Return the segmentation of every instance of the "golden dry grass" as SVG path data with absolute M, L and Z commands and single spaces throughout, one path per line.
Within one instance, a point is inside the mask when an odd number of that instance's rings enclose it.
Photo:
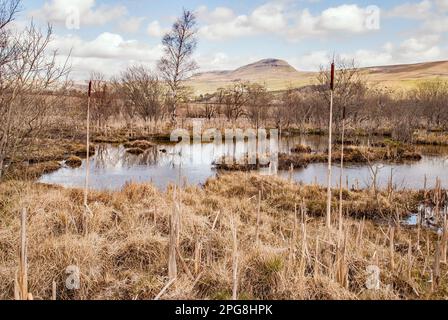
M 239 249 L 238 298 L 243 299 L 417 299 L 448 297 L 446 266 L 442 267 L 441 285 L 431 293 L 430 279 L 435 245 L 433 234 L 422 231 L 419 244 L 416 230 L 400 228 L 396 231 L 394 263 L 396 268 L 391 270 L 387 223 L 378 224 L 368 218 L 390 218 L 396 211 L 407 212 L 419 201 L 420 193 L 380 193 L 377 198 L 364 191 L 354 192 L 344 191 L 344 199 L 349 217 L 344 222 L 345 254 L 341 257 L 337 230 L 328 231 L 321 216 L 325 211 L 325 190 L 313 186 L 303 187 L 277 178 L 238 173 L 226 175 L 208 181 L 204 187 L 188 187 L 178 193 L 181 222 L 179 241 L 178 278 L 165 294 L 163 299 L 230 299 L 232 292 L 232 237 L 230 223 L 231 216 L 237 221 Z M 0 185 L 0 299 L 11 299 L 13 295 L 14 277 L 17 267 L 19 235 L 19 212 L 26 207 L 29 213 L 28 229 L 29 281 L 30 291 L 37 300 L 51 298 L 53 279 L 57 283 L 58 299 L 153 299 L 167 283 L 168 244 L 170 215 L 173 209 L 173 187 L 163 194 L 151 185 L 129 184 L 120 192 L 91 192 L 89 202 L 93 214 L 87 236 L 83 236 L 83 195 L 81 190 L 63 189 L 30 183 L 9 181 Z M 78 266 L 81 273 L 81 289 L 76 291 L 65 290 L 66 268 L 72 265 Z M 370 265 L 377 265 L 381 271 L 381 285 L 379 290 L 368 290 L 365 286 L 367 278 L 366 268 Z M 255 244 L 257 200 L 258 190 L 262 190 L 260 234 L 260 245 Z M 412 260 L 410 265 L 407 253 L 408 242 L 412 244 Z M 302 224 L 301 201 L 306 209 L 306 222 Z M 337 272 L 341 272 L 348 282 L 338 281 Z M 299 206 L 296 225 L 294 217 L 295 206 Z

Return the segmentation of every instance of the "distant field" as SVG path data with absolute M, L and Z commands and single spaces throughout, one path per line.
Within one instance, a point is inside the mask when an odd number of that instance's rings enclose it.
M 208 72 L 193 76 L 188 82 L 196 94 L 200 94 L 211 93 L 220 88 L 226 87 L 237 81 L 243 81 L 256 82 L 265 84 L 270 91 L 276 91 L 285 90 L 289 88 L 300 88 L 315 83 L 317 72 L 301 72 L 296 70 L 285 61 L 273 59 L 266 59 L 237 69 L 233 71 Z M 440 62 L 433 62 L 405 65 L 384 66 L 365 68 L 367 81 L 373 85 L 395 89 L 410 89 L 415 87 L 419 82 L 432 79 L 441 78 L 448 79 L 448 61 L 442 61 Z

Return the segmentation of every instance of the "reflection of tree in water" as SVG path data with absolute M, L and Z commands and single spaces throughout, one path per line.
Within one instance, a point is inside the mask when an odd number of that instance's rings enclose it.
M 101 144 L 96 146 L 95 163 L 95 168 L 104 169 L 108 167 L 115 167 L 119 164 L 122 157 L 123 148 L 119 148 L 109 145 Z
M 159 157 L 159 153 L 158 148 L 150 148 L 140 155 L 134 155 L 127 153 L 124 149 L 124 153 L 122 157 L 123 159 L 123 166 L 130 168 L 130 167 L 137 166 L 146 166 L 155 165 L 158 163 Z

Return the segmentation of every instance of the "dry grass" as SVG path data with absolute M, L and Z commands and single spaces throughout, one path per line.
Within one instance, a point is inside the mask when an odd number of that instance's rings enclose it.
M 446 133 L 427 133 L 419 132 L 415 135 L 414 142 L 414 143 L 422 145 L 429 145 L 444 146 L 448 146 L 448 134 Z
M 33 180 L 38 178 L 44 174 L 48 174 L 54 172 L 58 170 L 62 167 L 61 163 L 57 161 L 47 161 L 30 165 L 22 164 L 13 165 L 6 173 L 6 179 L 12 179 Z
M 442 265 L 440 286 L 431 291 L 430 280 L 436 239 L 432 233 L 423 230 L 418 244 L 416 230 L 396 227 L 395 236 L 394 270 L 390 268 L 389 227 L 387 223 L 378 224 L 367 218 L 377 218 L 387 222 L 398 210 L 403 213 L 408 212 L 422 198 L 420 193 L 380 193 L 375 197 L 365 191 L 344 192 L 344 204 L 349 216 L 344 222 L 345 241 L 337 241 L 342 236 L 336 231 L 328 232 L 323 217 L 325 210 L 325 190 L 312 186 L 305 187 L 287 182 L 278 178 L 239 173 L 226 175 L 208 181 L 204 187 L 188 187 L 173 197 L 172 187 L 163 194 L 151 185 L 129 184 L 120 192 L 92 192 L 89 196 L 90 207 L 93 213 L 89 226 L 90 233 L 83 237 L 83 194 L 81 190 L 71 190 L 24 182 L 7 182 L 0 185 L 0 299 L 12 299 L 14 279 L 18 264 L 18 251 L 21 208 L 28 208 L 28 228 L 29 290 L 36 299 L 52 299 L 53 280 L 57 283 L 57 299 L 153 299 L 168 282 L 168 250 L 171 211 L 174 206 L 173 199 L 179 199 L 177 205 L 180 215 L 179 235 L 178 278 L 164 293 L 162 299 L 230 299 L 232 295 L 233 237 L 231 219 L 238 227 L 238 299 L 419 299 L 448 297 L 446 265 Z M 76 291 L 65 290 L 66 268 L 73 265 L 79 267 L 81 275 L 81 288 Z M 377 290 L 366 290 L 367 266 L 374 264 L 381 269 L 381 287 Z M 294 232 L 296 205 L 305 209 L 298 217 L 299 224 Z M 412 243 L 412 264 L 408 258 L 408 243 Z M 261 189 L 260 216 L 257 219 L 258 197 Z M 259 245 L 254 245 L 257 228 L 259 233 Z M 337 191 L 333 199 L 336 206 Z M 347 283 L 339 281 L 345 276 Z
M 353 145 L 344 147 L 344 161 L 347 163 L 363 163 L 383 161 L 391 161 L 395 162 L 408 161 L 418 161 L 422 159 L 422 157 L 412 146 L 386 143 L 381 143 L 371 147 L 363 146 L 355 146 Z M 311 163 L 323 163 L 328 161 L 328 157 L 327 153 L 317 152 L 319 153 L 307 153 L 297 147 L 292 150 L 293 154 L 279 154 L 279 170 L 288 170 L 292 165 L 296 168 L 302 168 Z M 337 146 L 332 155 L 333 162 L 340 162 L 342 154 L 340 146 Z

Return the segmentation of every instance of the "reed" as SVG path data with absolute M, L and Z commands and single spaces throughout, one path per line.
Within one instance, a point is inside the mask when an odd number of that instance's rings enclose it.
M 52 300 L 55 301 L 57 300 L 57 285 L 56 281 L 53 280 L 52 285 Z
M 441 245 L 441 263 L 447 264 L 447 255 L 448 239 L 448 235 L 447 216 L 448 212 L 444 212 L 443 217 L 443 221 Z
M 395 268 L 395 231 L 395 227 L 391 227 L 390 229 L 389 240 L 389 247 L 390 263 L 390 267 L 393 271 Z
M 236 219 L 237 218 L 233 217 L 230 223 L 233 242 L 232 251 L 232 284 L 233 282 L 232 290 L 232 300 L 236 301 L 237 299 L 238 301 L 238 269 L 239 265 L 238 242 L 238 228 L 237 224 Z
M 256 224 L 256 237 L 255 241 L 257 245 L 260 245 L 260 239 L 259 239 L 261 216 L 261 205 L 262 193 L 260 189 L 258 196 L 257 211 L 256 215 L 257 219 Z
M 177 269 L 178 235 L 179 231 L 178 224 L 179 219 L 178 214 L 176 203 L 176 187 L 174 187 L 173 198 L 173 204 L 172 213 L 170 219 L 169 245 L 169 249 L 168 272 L 168 277 L 170 281 L 172 281 L 177 278 L 177 274 L 178 270 Z
M 28 266 L 27 231 L 27 210 L 22 208 L 21 217 L 20 238 L 19 263 L 18 270 L 16 274 L 15 285 L 14 291 L 16 300 L 33 300 L 32 294 L 28 292 Z

